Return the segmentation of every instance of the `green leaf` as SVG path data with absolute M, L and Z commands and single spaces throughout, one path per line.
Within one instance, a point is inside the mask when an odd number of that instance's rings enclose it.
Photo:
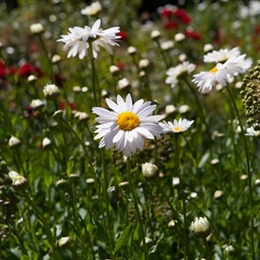
M 132 232 L 132 224 L 129 224 L 123 231 L 121 235 L 117 241 L 115 247 L 115 253 L 125 245 L 125 244 L 128 240 Z

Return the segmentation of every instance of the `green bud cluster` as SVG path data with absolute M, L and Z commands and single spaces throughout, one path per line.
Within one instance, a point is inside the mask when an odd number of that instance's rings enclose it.
M 251 69 L 250 69 L 248 73 L 244 78 L 242 83 L 241 90 L 240 92 L 243 97 L 243 103 L 245 108 L 245 112 L 247 117 L 247 123 L 249 126 L 253 126 L 255 130 L 260 130 L 260 87 L 259 89 L 260 83 L 260 59 L 255 66 Z

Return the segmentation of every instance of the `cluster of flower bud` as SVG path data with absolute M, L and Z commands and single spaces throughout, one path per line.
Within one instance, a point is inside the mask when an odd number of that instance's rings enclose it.
M 260 90 L 259 86 L 260 82 L 260 59 L 255 66 L 251 69 L 250 69 L 248 73 L 244 78 L 241 86 L 241 90 L 240 92 L 243 97 L 243 103 L 245 108 L 245 112 L 247 117 L 247 124 L 250 126 L 254 126 L 255 131 L 256 130 L 260 130 Z

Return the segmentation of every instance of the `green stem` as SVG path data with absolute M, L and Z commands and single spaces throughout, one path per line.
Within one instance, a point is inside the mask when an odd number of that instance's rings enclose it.
M 137 195 L 134 187 L 133 186 L 131 172 L 131 164 L 130 157 L 127 157 L 127 173 L 130 190 L 132 194 L 133 198 L 134 208 L 135 206 L 135 211 L 141 235 L 142 242 L 144 250 L 144 259 L 147 260 L 148 258 L 148 253 L 145 238 L 145 233 L 143 229 L 143 224 L 138 204 L 138 195 Z
M 48 65 L 49 69 L 49 73 L 50 77 L 53 81 L 54 78 L 53 76 L 53 72 L 52 63 L 50 57 L 49 57 L 47 49 L 45 44 L 44 43 L 41 33 L 38 38 L 39 38 L 40 44 L 42 48 L 48 64 L 49 66 Z
M 89 50 L 91 59 L 91 63 L 92 77 L 92 84 L 94 99 L 94 105 L 96 106 L 100 105 L 100 100 L 99 96 L 100 94 L 98 84 L 96 84 L 96 75 L 95 66 L 95 62 L 93 54 L 93 49 L 92 42 L 90 42 L 89 46 Z
M 203 240 L 203 244 L 204 244 L 207 256 L 207 258 L 208 260 L 212 260 L 213 258 L 212 253 L 209 247 L 208 241 L 207 241 L 206 237 L 203 237 L 202 240 Z
M 251 213 L 252 215 L 253 213 L 253 206 L 254 208 L 253 201 L 252 183 L 251 168 L 250 163 L 249 152 L 243 124 L 242 123 L 236 102 L 232 94 L 232 92 L 228 85 L 226 88 L 229 94 L 231 101 L 236 113 L 239 123 L 241 129 L 241 133 L 244 145 L 245 152 L 246 158 L 246 169 L 248 178 L 249 196 L 249 202 Z M 254 219 L 255 218 L 251 217 L 250 222 L 250 238 L 251 248 L 252 260 L 255 260 L 254 233 Z
M 175 160 L 177 176 L 179 177 L 180 181 L 178 192 L 178 197 L 181 197 L 182 199 L 182 208 L 184 227 L 183 234 L 184 252 L 184 258 L 185 260 L 188 259 L 189 253 L 189 249 L 188 243 L 187 232 L 188 228 L 187 228 L 186 209 L 186 203 L 185 199 L 184 188 L 182 184 L 182 180 L 180 172 L 180 167 L 179 148 L 178 142 L 179 136 L 179 134 L 175 134 Z
M 113 260 L 113 254 L 114 256 L 113 250 L 114 246 L 113 231 L 113 227 L 112 225 L 113 221 L 111 217 L 110 209 L 110 205 L 109 201 L 108 192 L 109 182 L 106 159 L 105 157 L 105 153 L 104 149 L 101 149 L 102 166 L 103 178 L 103 187 L 104 191 L 103 191 L 105 199 L 106 207 L 106 224 L 108 232 L 109 238 L 109 246 L 110 256 Z
M 77 139 L 81 145 L 83 149 L 88 160 L 90 167 L 90 169 L 93 173 L 93 168 L 91 167 L 92 163 L 91 159 L 85 146 L 85 145 L 78 135 L 77 133 L 73 128 L 70 123 L 68 123 L 65 119 L 61 118 L 57 119 L 60 121 L 64 124 L 70 129 Z
M 160 43 L 158 39 L 155 39 L 155 42 L 163 59 L 164 64 L 165 64 L 167 70 L 169 68 L 169 64 L 168 63 L 167 58 L 164 51 L 162 49 L 160 45 Z

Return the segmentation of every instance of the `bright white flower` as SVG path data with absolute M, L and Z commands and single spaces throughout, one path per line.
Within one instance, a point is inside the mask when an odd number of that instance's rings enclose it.
M 158 124 L 163 128 L 163 133 L 167 133 L 171 132 L 176 133 L 180 133 L 185 131 L 189 128 L 191 127 L 191 126 L 194 122 L 194 120 L 188 121 L 190 120 L 180 118 L 179 120 L 174 119 L 174 121 L 172 122 L 168 121 L 168 122 L 165 121 Z
M 131 95 L 128 94 L 125 102 L 119 94 L 117 97 L 117 103 L 107 98 L 106 102 L 108 106 L 112 111 L 104 108 L 96 107 L 92 108 L 93 113 L 98 115 L 96 121 L 100 124 L 96 126 L 97 130 L 94 132 L 97 133 L 94 140 L 101 138 L 99 148 L 105 147 L 109 149 L 113 147 L 124 152 L 127 157 L 136 152 L 136 149 L 143 150 L 144 146 L 144 140 L 160 136 L 162 129 L 158 124 L 158 121 L 162 119 L 163 116 L 157 115 L 151 115 L 156 108 L 156 105 L 151 105 L 151 102 L 144 102 L 143 98 L 133 103 Z
M 95 2 L 94 2 L 89 6 L 88 6 L 85 8 L 81 10 L 81 14 L 84 15 L 91 16 L 89 17 L 97 15 L 102 9 L 102 8 L 101 4 L 97 1 Z
M 191 73 L 191 72 L 195 70 L 196 66 L 194 64 L 187 62 L 189 61 L 184 61 L 184 62 L 180 64 L 175 67 L 170 68 L 166 73 L 168 76 L 166 79 L 166 84 L 170 84 L 172 88 L 176 87 L 177 84 L 181 78 L 186 76 L 186 75 Z
M 244 72 L 244 65 L 242 60 L 243 60 L 245 55 L 241 55 L 237 57 L 233 57 L 227 60 L 224 64 L 220 63 L 217 63 L 217 65 L 209 71 L 205 71 L 201 72 L 198 74 L 193 75 L 193 79 L 192 82 L 196 84 L 201 92 L 203 93 L 207 93 L 211 91 L 214 86 L 218 83 L 222 85 L 224 87 L 232 76 L 236 76 L 240 73 Z
M 259 130 L 255 130 L 253 126 L 250 127 L 246 129 L 246 134 L 244 135 L 249 136 L 259 136 L 260 135 L 260 131 Z
M 204 56 L 204 62 L 212 62 L 216 63 L 220 62 L 224 62 L 230 58 L 233 57 L 238 57 L 240 54 L 239 46 L 234 48 L 230 50 L 226 49 L 220 49 L 219 51 L 213 50 L 213 51 L 208 53 L 205 55 Z
M 247 71 L 252 65 L 252 63 L 253 63 L 251 58 L 245 59 L 245 55 L 240 55 L 240 51 L 239 47 L 236 47 L 230 50 L 226 49 L 220 49 L 219 51 L 215 51 L 215 50 L 204 55 L 204 62 L 209 63 L 207 62 L 223 63 L 232 58 L 232 59 L 236 59 L 236 63 L 237 61 L 243 69 L 244 70 L 243 72 Z
M 92 41 L 93 57 L 97 59 L 97 53 L 100 51 L 99 46 L 104 47 L 112 56 L 113 52 L 111 46 L 119 46 L 116 41 L 122 37 L 115 35 L 120 31 L 118 27 L 113 27 L 109 29 L 104 30 L 100 29 L 101 21 L 102 20 L 98 19 L 91 28 L 87 26 L 83 28 L 79 27 L 69 28 L 69 32 L 68 35 L 61 35 L 61 39 L 57 40 L 65 43 L 65 49 L 70 49 L 68 53 L 68 57 L 74 57 L 78 54 L 80 59 L 82 59 L 88 55 L 88 50 L 90 45 L 89 41 Z

